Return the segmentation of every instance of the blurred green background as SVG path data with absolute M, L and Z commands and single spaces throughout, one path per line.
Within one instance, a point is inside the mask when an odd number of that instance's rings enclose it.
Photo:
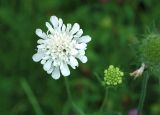
M 35 34 L 35 28 L 41 28 L 46 32 L 45 22 L 49 20 L 50 16 L 55 15 L 63 19 L 65 23 L 79 23 L 84 31 L 84 34 L 92 36 L 92 40 L 88 45 L 87 53 L 88 61 L 86 64 L 82 64 L 75 70 L 71 70 L 71 74 L 68 78 L 74 102 L 88 115 L 92 115 L 97 112 L 102 102 L 105 92 L 104 87 L 99 83 L 94 74 L 97 73 L 102 75 L 105 68 L 112 64 L 121 68 L 125 73 L 124 83 L 117 88 L 109 90 L 109 93 L 104 110 L 104 115 L 117 115 L 121 112 L 121 115 L 128 115 L 129 112 L 137 108 L 140 95 L 142 81 L 141 77 L 135 80 L 127 74 L 131 72 L 140 65 L 136 57 L 133 49 L 137 47 L 136 45 L 142 37 L 148 27 L 158 20 L 160 15 L 160 4 L 159 0 L 0 0 L 0 81 L 0 115 L 35 115 L 35 108 L 32 106 L 37 102 L 34 102 L 34 97 L 37 101 L 41 109 L 45 115 L 78 115 L 69 102 L 64 84 L 64 78 L 62 77 L 58 80 L 53 80 L 51 76 L 44 71 L 41 64 L 32 61 L 32 55 L 36 52 L 35 50 L 38 38 Z M 144 115 L 160 115 L 160 77 L 159 79 L 153 76 L 150 76 L 144 108 Z M 30 92 L 30 88 L 34 95 Z

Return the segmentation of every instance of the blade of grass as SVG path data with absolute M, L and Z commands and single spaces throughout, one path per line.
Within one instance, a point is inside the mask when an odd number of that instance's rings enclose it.
M 30 85 L 28 83 L 25 78 L 21 78 L 20 82 L 23 89 L 25 93 L 26 94 L 28 99 L 31 104 L 36 115 L 44 115 L 37 100 L 31 89 Z
M 69 100 L 71 103 L 73 107 L 77 112 L 78 113 L 80 114 L 78 115 L 85 115 L 83 111 L 73 102 L 71 92 L 69 87 L 68 78 L 64 78 L 65 80 L 64 79 L 65 83 L 66 89 Z

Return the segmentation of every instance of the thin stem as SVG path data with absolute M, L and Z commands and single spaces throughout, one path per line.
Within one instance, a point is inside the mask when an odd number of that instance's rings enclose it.
M 160 87 L 160 76 L 159 78 L 159 89 Z
M 69 86 L 68 79 L 67 78 L 63 78 L 65 79 L 65 84 L 67 93 L 69 100 L 71 103 L 73 107 L 77 112 L 78 113 L 80 114 L 78 115 L 85 115 L 83 111 L 73 102 L 71 92 Z
M 106 101 L 108 97 L 108 90 L 110 89 L 106 88 L 105 93 L 105 95 L 101 105 L 99 111 L 99 115 L 101 115 L 101 113 L 102 113 L 106 103 Z
M 94 73 L 94 74 L 97 79 L 99 83 L 100 81 L 100 84 L 102 84 L 102 80 L 98 74 L 99 73 Z
M 44 115 L 37 100 L 35 96 L 32 91 L 30 86 L 26 80 L 27 79 L 22 78 L 20 81 L 22 87 L 28 98 L 28 99 L 32 106 L 34 110 L 36 115 Z
M 149 78 L 149 74 L 147 70 L 143 77 L 143 80 L 141 92 L 141 96 L 139 101 L 138 110 L 138 115 L 142 115 L 142 112 L 145 99 L 146 95 L 147 87 L 148 80 Z

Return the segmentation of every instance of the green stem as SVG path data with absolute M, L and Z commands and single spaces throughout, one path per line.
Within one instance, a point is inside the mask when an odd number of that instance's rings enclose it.
M 138 107 L 138 115 L 142 115 L 142 112 L 145 99 L 146 95 L 147 87 L 148 80 L 149 78 L 149 74 L 147 70 L 143 77 L 142 89 L 141 90 L 141 95 Z
M 65 79 L 65 84 L 67 93 L 69 100 L 71 103 L 73 107 L 77 112 L 78 113 L 80 114 L 78 115 L 85 115 L 83 111 L 73 102 L 71 92 L 69 86 L 68 79 L 67 78 L 63 78 Z
M 159 89 L 160 87 L 160 76 L 159 78 Z
M 22 78 L 20 81 L 22 87 L 28 98 L 28 99 L 32 106 L 34 110 L 36 115 L 44 115 L 37 100 L 35 96 L 32 91 L 30 86 L 26 80 L 27 79 Z
M 105 93 L 105 95 L 101 105 L 99 111 L 99 115 L 101 115 L 105 106 L 107 98 L 108 98 L 108 90 L 110 89 L 106 88 Z
M 95 76 L 100 84 L 102 84 L 102 80 L 98 74 L 99 73 L 94 73 Z

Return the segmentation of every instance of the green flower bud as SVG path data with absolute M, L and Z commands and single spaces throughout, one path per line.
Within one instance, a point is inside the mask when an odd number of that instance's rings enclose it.
M 113 85 L 111 86 L 116 85 L 123 83 L 122 82 L 122 78 L 124 75 L 125 74 L 121 71 L 120 70 L 118 67 L 114 67 L 113 65 L 110 65 L 109 68 L 104 71 L 104 83 L 107 85 L 111 85 L 109 86 Z
M 155 66 L 160 65 L 160 35 L 158 34 L 149 34 L 151 35 L 147 36 L 147 38 L 143 40 L 141 45 L 140 46 L 140 52 L 142 60 L 142 62 L 146 63 L 148 66 Z

